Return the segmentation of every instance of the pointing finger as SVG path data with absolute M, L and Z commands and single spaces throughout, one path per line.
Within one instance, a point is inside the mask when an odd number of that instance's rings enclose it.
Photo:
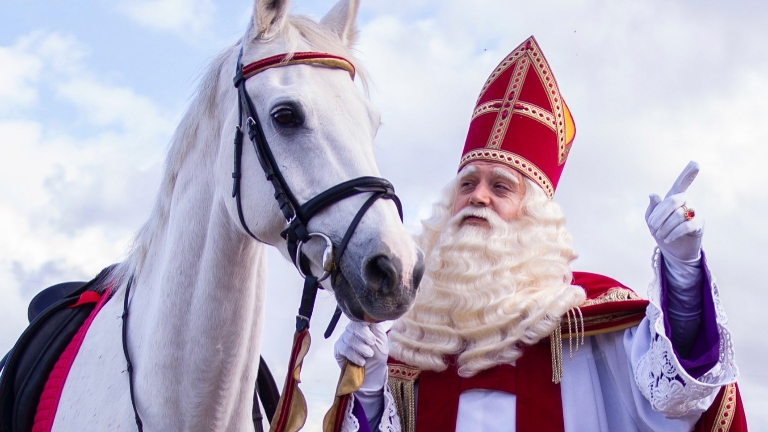
M 699 167 L 698 163 L 691 160 L 679 176 L 665 197 L 666 198 L 670 196 L 685 192 L 690 185 L 696 177 L 699 171 Z

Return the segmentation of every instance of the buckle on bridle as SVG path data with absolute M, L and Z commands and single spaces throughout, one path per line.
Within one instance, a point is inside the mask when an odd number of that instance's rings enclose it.
M 320 233 L 309 233 L 308 237 L 319 237 L 325 240 L 326 244 L 322 257 L 322 265 L 323 273 L 317 278 L 319 283 L 321 282 L 329 277 L 334 270 L 333 244 L 331 240 L 327 235 Z M 304 240 L 299 240 L 297 245 L 294 263 L 300 275 L 306 279 L 307 275 L 302 270 L 300 263 L 302 254 L 301 249 L 304 244 Z

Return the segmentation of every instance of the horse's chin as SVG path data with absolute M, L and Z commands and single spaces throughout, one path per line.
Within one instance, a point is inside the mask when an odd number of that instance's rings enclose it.
M 373 297 L 362 294 L 363 300 L 356 289 L 352 286 L 342 272 L 338 272 L 333 275 L 332 282 L 334 293 L 338 304 L 344 314 L 351 320 L 375 323 L 390 320 L 397 319 L 407 311 L 412 301 L 398 302 L 381 300 L 364 304 L 365 297 Z
M 345 315 L 352 320 L 359 321 L 365 321 L 366 313 L 350 284 L 340 271 L 332 276 L 333 291 L 340 308 Z

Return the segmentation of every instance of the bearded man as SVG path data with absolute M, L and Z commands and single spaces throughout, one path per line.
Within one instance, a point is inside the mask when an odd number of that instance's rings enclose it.
M 553 196 L 576 130 L 549 66 L 532 36 L 502 61 L 484 85 L 473 114 L 457 176 L 446 188 L 418 240 L 425 254 L 426 272 L 413 308 L 396 322 L 387 336 L 379 324 L 351 322 L 336 344 L 336 359 L 366 367 L 363 385 L 349 400 L 341 430 L 502 432 L 523 431 L 746 431 L 746 422 L 735 382 L 738 371 L 717 288 L 700 247 L 704 226 L 701 216 L 694 213 L 684 192 L 699 170 L 692 162 L 663 200 L 653 194 L 645 218 L 658 247 L 653 256 L 654 277 L 647 302 L 621 283 L 602 275 L 572 271 L 570 265 L 576 257 L 562 211 Z

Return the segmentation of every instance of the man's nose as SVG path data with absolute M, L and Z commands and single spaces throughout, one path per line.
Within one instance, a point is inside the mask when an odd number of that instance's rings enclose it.
M 490 194 L 488 188 L 482 183 L 477 185 L 470 196 L 470 204 L 471 204 L 477 207 L 487 207 L 490 203 Z

